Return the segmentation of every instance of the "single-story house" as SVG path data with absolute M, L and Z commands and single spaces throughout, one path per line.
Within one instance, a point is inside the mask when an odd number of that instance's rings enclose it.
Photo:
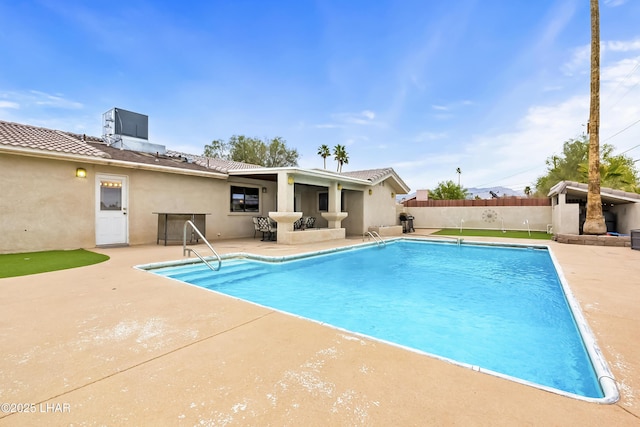
M 309 242 L 343 238 L 347 235 L 362 235 L 373 226 L 395 226 L 398 222 L 396 210 L 396 194 L 406 194 L 410 190 L 392 168 L 339 173 L 324 170 L 293 167 L 270 168 L 166 150 L 164 146 L 149 143 L 140 135 L 128 135 L 125 127 L 100 138 L 12 122 L 0 121 L 0 182 L 3 190 L 0 199 L 0 253 L 117 245 L 164 243 L 173 239 L 181 243 L 185 219 L 194 219 L 208 240 L 250 237 L 256 235 L 252 217 L 268 216 L 277 222 L 277 242 L 281 244 Z M 303 216 L 316 218 L 312 229 L 294 231 L 294 222 Z
M 554 234 L 566 234 L 575 235 L 582 234 L 582 227 L 586 219 L 586 211 L 588 184 L 569 181 L 562 181 L 551 188 L 548 196 L 551 197 L 553 230 Z M 602 187 L 600 192 L 602 201 L 603 213 L 608 232 L 615 232 L 623 234 L 629 234 L 631 230 L 640 227 L 640 194 Z

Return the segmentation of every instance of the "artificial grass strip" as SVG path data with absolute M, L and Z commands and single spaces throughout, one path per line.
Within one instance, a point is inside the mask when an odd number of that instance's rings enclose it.
M 107 255 L 100 254 L 82 249 L 75 250 L 60 250 L 10 254 L 0 254 L 0 278 L 14 277 L 67 269 L 85 266 L 99 263 L 110 259 Z
M 529 236 L 529 231 L 521 231 L 507 230 L 504 232 L 500 230 L 474 229 L 462 229 L 462 231 L 457 228 L 447 228 L 431 234 L 439 235 L 481 237 L 512 238 L 538 239 L 543 240 L 552 240 L 553 235 L 545 232 L 537 231 L 531 231 Z

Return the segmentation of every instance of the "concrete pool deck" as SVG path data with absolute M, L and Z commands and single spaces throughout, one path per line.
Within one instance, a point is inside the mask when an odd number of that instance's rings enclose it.
M 467 425 L 640 426 L 640 251 L 619 247 L 566 245 L 553 242 L 531 241 L 550 245 L 617 382 L 621 398 L 616 404 L 602 405 L 573 399 L 467 369 L 417 353 L 361 337 L 131 268 L 138 264 L 181 259 L 181 246 L 148 246 L 95 249 L 112 257 L 104 263 L 75 269 L 0 280 L 0 405 L 0 426 L 57 425 Z M 212 242 L 219 253 L 244 252 L 278 256 L 359 243 L 362 239 L 291 246 L 251 239 Z M 488 239 L 468 237 L 464 240 L 488 240 L 526 243 L 520 239 Z M 11 409 L 26 408 L 28 413 L 11 413 Z M 419 230 L 411 238 L 430 231 Z

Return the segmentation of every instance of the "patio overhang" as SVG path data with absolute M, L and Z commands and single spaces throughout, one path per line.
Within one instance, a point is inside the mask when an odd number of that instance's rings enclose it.
M 277 183 L 277 211 L 269 212 L 269 216 L 278 223 L 277 242 L 286 244 L 318 242 L 345 238 L 346 232 L 341 223 L 348 215 L 348 211 L 343 213 L 341 203 L 341 191 L 348 190 L 363 192 L 372 185 L 369 180 L 347 176 L 322 170 L 291 167 L 283 167 L 281 168 L 262 168 L 235 170 L 229 170 L 229 177 L 241 177 L 247 179 L 258 179 Z M 303 212 L 295 212 L 294 202 L 296 186 L 326 187 L 328 196 L 328 211 L 320 213 L 327 221 L 329 226 L 325 229 L 315 229 L 302 232 L 294 231 L 294 222 L 303 216 Z
M 349 177 L 342 174 L 316 169 L 303 169 L 295 167 L 282 167 L 280 168 L 264 168 L 229 170 L 229 176 L 249 178 L 277 182 L 279 177 L 284 175 L 293 177 L 294 183 L 301 184 L 312 185 L 325 187 L 329 186 L 331 182 L 339 182 L 343 188 L 364 190 L 365 187 L 372 185 L 371 181 L 365 179 Z
M 585 201 L 588 193 L 588 184 L 569 181 L 561 181 L 550 189 L 548 197 L 552 197 L 561 194 L 565 194 L 570 197 L 584 199 Z M 633 193 L 604 187 L 602 187 L 600 192 L 601 198 L 603 203 L 613 204 L 617 204 L 640 203 L 640 194 Z

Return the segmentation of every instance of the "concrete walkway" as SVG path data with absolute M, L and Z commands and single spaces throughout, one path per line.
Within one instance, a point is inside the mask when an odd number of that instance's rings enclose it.
M 353 425 L 570 426 L 640 426 L 640 252 L 629 248 L 568 245 L 549 242 L 620 387 L 621 400 L 612 406 L 587 403 L 481 373 L 218 294 L 133 269 L 134 265 L 181 258 L 181 246 L 147 246 L 96 250 L 112 257 L 108 262 L 82 268 L 0 280 L 0 404 L 0 426 L 83 425 L 182 425 L 187 426 L 268 425 Z M 289 246 L 249 239 L 215 242 L 220 253 L 245 252 L 276 256 L 357 243 L 362 239 L 298 246 Z M 20 408 L 28 413 L 9 413 Z

